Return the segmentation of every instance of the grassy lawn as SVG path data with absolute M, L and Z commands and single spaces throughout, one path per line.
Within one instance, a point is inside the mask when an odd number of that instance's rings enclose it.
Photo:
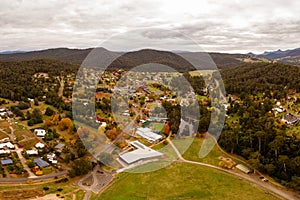
M 75 190 L 77 189 L 72 180 L 70 181 L 58 183 L 53 182 L 41 183 L 31 183 L 18 185 L 14 186 L 15 185 L 10 185 L 6 184 L 0 185 L 0 191 L 9 191 L 13 193 L 15 193 L 21 190 L 22 191 L 30 190 L 34 189 L 36 191 L 43 191 L 45 195 L 50 194 L 60 194 L 60 195 L 65 197 L 65 199 L 72 199 L 72 197 L 71 193 Z M 43 190 L 44 186 L 50 188 L 46 191 Z M 60 187 L 62 190 L 61 192 L 57 191 Z M 32 196 L 32 198 L 34 197 L 36 196 Z
M 83 199 L 86 192 L 82 190 L 78 190 L 75 194 L 76 196 L 76 200 L 82 200 Z
M 6 132 L 10 134 L 11 132 L 10 127 L 9 129 L 10 124 L 6 121 L 0 121 L 0 129 L 2 129 Z
M 51 166 L 47 167 L 46 167 L 42 169 L 43 175 L 46 175 L 52 173 L 52 171 L 53 171 Z
M 152 124 L 153 130 L 159 131 L 162 131 L 164 129 L 165 125 L 164 123 L 154 123 Z
M 25 141 L 20 142 L 21 145 L 26 149 L 32 149 L 30 148 L 34 147 L 34 145 L 38 142 L 39 142 L 37 138 L 33 138 Z
M 70 130 L 61 131 L 60 132 L 58 128 L 56 128 L 58 134 L 64 138 L 66 142 L 75 142 L 78 137 L 78 134 L 73 133 L 75 134 L 73 134 L 68 131 Z
M 26 130 L 18 130 L 14 132 L 14 134 L 16 137 L 17 141 L 20 141 L 25 138 L 34 138 L 34 134 L 30 131 Z
M 215 145 L 212 150 L 207 156 L 203 158 L 199 158 L 198 154 L 200 150 L 202 144 L 204 140 L 203 138 L 194 138 L 194 140 L 193 142 L 189 148 L 183 155 L 184 158 L 188 160 L 197 161 L 210 164 L 217 165 L 220 161 L 218 158 L 219 156 L 228 157 Z
M 183 163 L 175 163 L 167 167 L 154 172 L 138 174 L 122 173 L 117 177 L 115 182 L 106 190 L 101 194 L 97 195 L 93 194 L 91 200 L 101 199 L 112 200 L 124 200 L 131 199 L 129 200 L 137 199 L 135 200 L 143 199 L 154 200 L 189 199 L 216 199 L 229 200 L 233 199 L 270 200 L 278 199 L 270 194 L 266 194 L 263 190 L 257 188 L 246 182 L 235 177 L 219 171 L 201 166 Z

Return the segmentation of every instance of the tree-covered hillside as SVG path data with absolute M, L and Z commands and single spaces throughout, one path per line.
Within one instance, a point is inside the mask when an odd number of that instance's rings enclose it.
M 249 64 L 239 67 L 234 67 L 228 68 L 221 70 L 221 74 L 226 87 L 226 92 L 232 94 L 237 94 L 242 98 L 246 96 L 246 94 L 251 94 L 256 95 L 260 93 L 265 93 L 265 95 L 271 98 L 281 98 L 286 97 L 288 89 L 291 89 L 300 92 L 300 81 L 299 77 L 300 73 L 300 68 L 295 66 L 288 65 L 276 63 L 258 63 L 254 64 Z

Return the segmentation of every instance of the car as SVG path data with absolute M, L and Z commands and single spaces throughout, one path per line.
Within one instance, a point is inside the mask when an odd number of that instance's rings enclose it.
M 264 182 L 268 182 L 268 179 L 264 178 L 261 180 Z

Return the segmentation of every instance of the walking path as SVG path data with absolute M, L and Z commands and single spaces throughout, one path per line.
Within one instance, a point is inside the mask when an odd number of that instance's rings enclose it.
M 37 177 L 31 170 L 26 163 L 26 159 L 23 157 L 22 153 L 21 153 L 23 149 L 20 149 L 16 144 L 15 146 L 16 152 L 19 158 L 21 163 L 26 171 L 28 172 L 29 176 L 29 178 L 35 178 Z

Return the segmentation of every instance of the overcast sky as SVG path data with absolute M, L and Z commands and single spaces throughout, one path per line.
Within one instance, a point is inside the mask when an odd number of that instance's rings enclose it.
M 179 1 L 169 0 L 164 1 L 158 0 L 145 1 L 141 0 L 123 1 L 101 0 L 88 1 L 62 0 L 27 0 L 1 0 L 0 9 L 0 51 L 13 50 L 32 50 L 61 47 L 80 48 L 95 47 L 115 34 L 122 33 L 135 29 L 147 29 L 151 26 L 181 33 L 194 40 L 206 51 L 233 52 L 253 52 L 257 53 L 267 50 L 300 48 L 300 1 L 294 0 L 274 0 L 270 1 L 254 0 L 234 0 L 230 1 L 212 0 Z M 160 42 L 176 43 L 178 38 L 162 31 L 153 33 L 139 32 L 146 38 L 163 38 Z M 181 49 L 190 47 L 178 45 Z

